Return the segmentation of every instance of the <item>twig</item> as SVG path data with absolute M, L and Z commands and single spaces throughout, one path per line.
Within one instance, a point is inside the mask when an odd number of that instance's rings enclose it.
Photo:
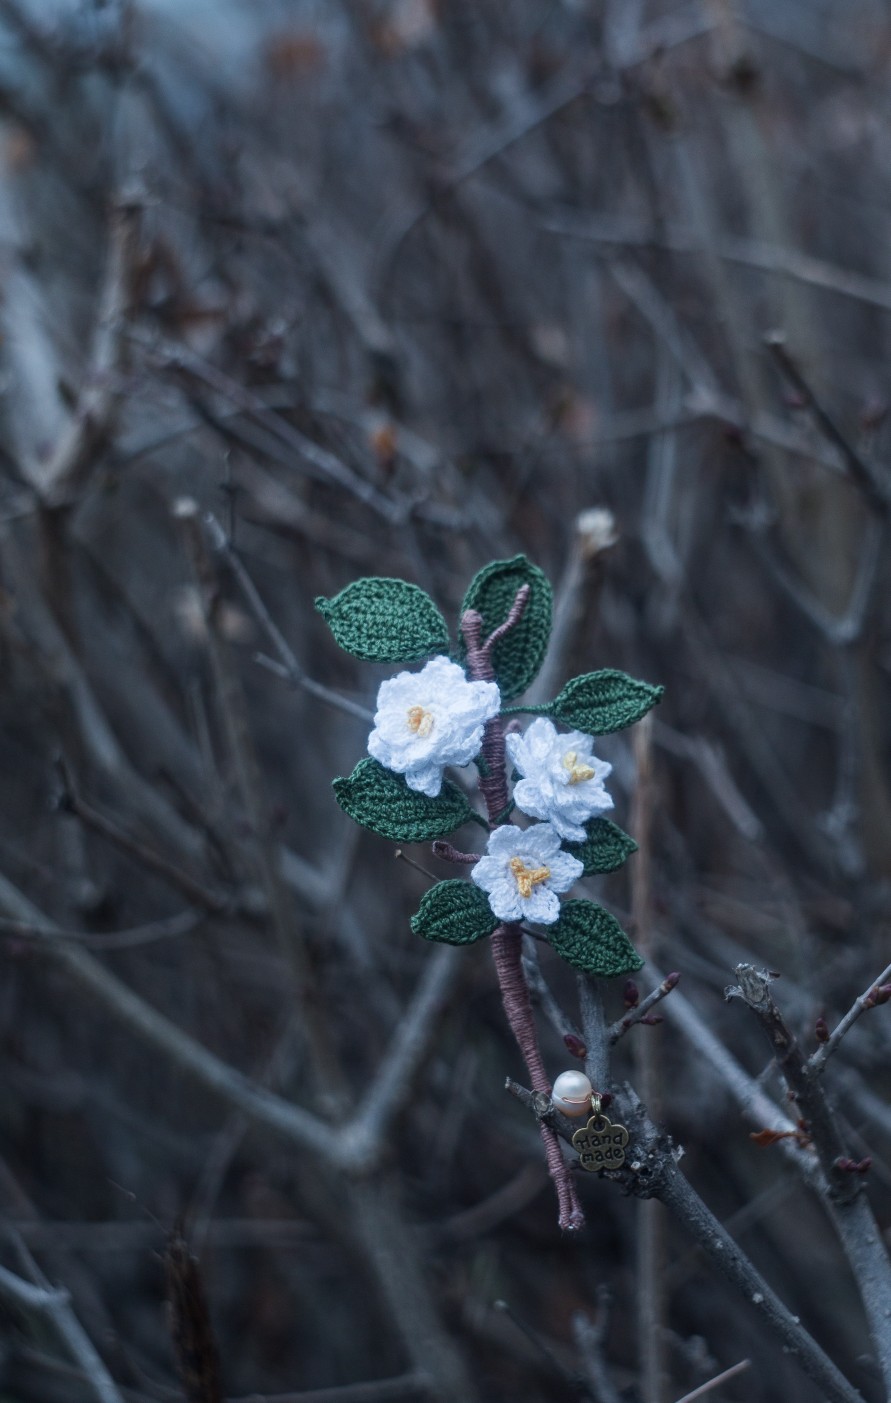
M 319 1118 L 258 1087 L 234 1068 L 223 1062 L 145 1002 L 81 948 L 63 940 L 42 940 L 42 947 L 121 1022 L 145 1042 L 162 1052 L 168 1059 L 194 1076 L 199 1082 L 230 1105 L 248 1115 L 252 1122 L 277 1132 L 287 1140 L 320 1156 L 324 1162 L 348 1164 L 348 1149 Z M 40 930 L 53 929 L 53 924 L 4 877 L 0 875 L 0 908 Z
M 0 918 L 0 934 L 12 939 L 71 940 L 87 949 L 114 950 L 127 949 L 188 934 L 201 924 L 203 917 L 194 911 L 185 911 L 177 915 L 125 930 L 96 934 L 52 926 L 42 926 L 23 921 Z
M 734 1377 L 744 1372 L 751 1367 L 751 1360 L 745 1359 L 712 1378 L 684 1396 L 676 1403 L 692 1403 Z
M 771 1129 L 784 1136 L 795 1130 L 795 1125 L 763 1090 L 757 1081 L 748 1074 L 706 1024 L 694 1005 L 681 993 L 677 993 L 665 1006 L 666 1015 L 681 1031 L 690 1042 L 701 1060 L 723 1083 L 743 1113 L 755 1127 Z M 778 1142 L 783 1153 L 794 1162 L 807 1183 L 819 1191 L 824 1187 L 821 1172 L 814 1156 L 802 1150 L 793 1138 L 785 1138 Z M 659 978 L 659 971 L 653 968 L 654 975 Z
M 824 1043 L 811 1055 L 806 1064 L 806 1069 L 811 1076 L 816 1076 L 822 1072 L 828 1059 L 838 1048 L 842 1040 L 864 1012 L 876 1006 L 874 995 L 877 988 L 887 984 L 891 977 L 891 965 L 889 965 L 869 987 L 864 993 L 858 996 L 849 1010 L 840 1021 Z
M 589 89 L 592 73 L 589 65 L 579 74 L 560 73 L 544 91 L 532 94 L 524 93 L 511 111 L 472 138 L 467 150 L 454 159 L 451 172 L 440 184 L 438 195 L 440 200 L 482 169 L 490 162 L 507 151 L 520 140 L 580 97 Z M 425 201 L 407 209 L 398 209 L 388 228 L 379 233 L 376 241 L 380 250 L 377 278 L 381 289 L 381 301 L 385 297 L 390 276 L 398 261 L 398 256 L 406 241 L 435 206 Z
M 225 729 L 241 802 L 248 821 L 251 855 L 266 898 L 270 919 L 277 941 L 292 968 L 303 1028 L 315 1072 L 316 1092 L 345 1103 L 348 1088 L 331 1037 L 330 1026 L 316 992 L 316 981 L 293 900 L 283 880 L 281 842 L 272 829 L 251 730 L 244 693 L 219 623 L 220 596 L 214 563 L 207 547 L 196 502 L 180 498 L 174 509 L 199 588 L 206 628 L 206 639 L 217 692 L 218 704 Z
M 736 967 L 739 985 L 727 991 L 727 995 L 741 997 L 757 1016 L 773 1048 L 777 1064 L 795 1098 L 830 1188 L 826 1202 L 858 1287 L 886 1390 L 891 1391 L 891 1276 L 888 1255 L 866 1195 L 862 1191 L 862 1176 L 849 1171 L 851 1163 L 839 1130 L 837 1120 L 827 1102 L 821 1083 L 812 1075 L 793 1034 L 789 1030 L 770 992 L 771 976 L 745 963 Z
M 224 557 L 244 597 L 257 621 L 266 634 L 278 655 L 288 680 L 329 705 L 365 722 L 373 721 L 373 713 L 308 677 L 269 612 L 253 580 L 226 533 L 213 514 L 207 513 L 203 519 L 213 549 Z
M 161 832 L 174 850 L 195 858 L 203 854 L 203 839 L 159 790 L 147 782 L 126 755 L 61 627 L 36 588 L 24 555 L 8 529 L 0 527 L 4 560 L 16 590 L 17 622 L 41 663 L 51 686 L 64 699 L 76 723 L 78 735 L 90 760 L 127 801 L 130 808 L 156 832 Z
M 338 1132 L 314 1115 L 267 1091 L 221 1060 L 149 1006 L 84 950 L 61 941 L 46 942 L 43 947 L 96 999 L 143 1042 L 155 1048 L 218 1097 L 259 1126 L 272 1131 L 315 1157 L 325 1168 L 344 1172 L 343 1203 L 353 1212 L 360 1241 L 408 1355 L 419 1371 L 430 1371 L 432 1392 L 447 1401 L 457 1397 L 472 1403 L 476 1394 L 450 1341 L 439 1323 L 425 1276 L 418 1260 L 418 1249 L 391 1191 L 383 1191 L 379 1177 L 372 1188 L 360 1174 L 375 1168 L 375 1164 L 357 1164 L 349 1125 Z M 0 908 L 38 927 L 50 927 L 52 923 L 0 874 Z
M 771 798 L 790 835 L 813 863 L 821 869 L 832 865 L 834 858 L 832 844 L 813 826 L 812 816 L 762 728 L 754 722 L 731 669 L 717 647 L 706 622 L 699 613 L 692 598 L 687 595 L 681 623 L 685 640 L 701 676 L 705 678 L 723 712 L 724 718 L 741 742 L 752 770 Z
M 597 1403 L 621 1403 L 619 1392 L 610 1375 L 603 1353 L 603 1347 L 611 1298 L 608 1289 L 601 1285 L 598 1289 L 598 1314 L 596 1324 L 583 1312 L 575 1312 L 571 1320 L 573 1336 Z
M 546 656 L 539 672 L 526 694 L 526 700 L 533 705 L 545 702 L 554 696 L 569 668 L 569 658 L 583 602 L 590 608 L 592 600 L 596 598 L 603 575 L 601 561 L 603 554 L 615 546 L 619 538 L 616 522 L 612 512 L 605 507 L 589 509 L 580 513 L 574 521 L 565 567 L 555 592 L 553 623 Z
M 523 1165 L 514 1176 L 481 1201 L 447 1219 L 436 1232 L 436 1237 L 452 1242 L 476 1242 L 486 1233 L 512 1217 L 534 1200 L 548 1183 L 548 1176 L 539 1163 L 531 1161 Z
M 860 1194 L 862 1183 L 858 1178 L 839 1169 L 838 1162 L 848 1157 L 834 1116 L 826 1100 L 822 1087 L 808 1075 L 808 1067 L 796 1039 L 786 1023 L 770 991 L 771 975 L 748 964 L 739 964 L 734 971 L 740 983 L 725 990 L 725 998 L 739 997 L 756 1015 L 771 1044 L 778 1067 L 794 1096 L 799 1113 L 807 1123 L 808 1131 L 830 1188 L 830 1195 L 840 1206 L 852 1203 Z
M 373 1182 L 368 1177 L 352 1180 L 347 1199 L 356 1234 L 375 1274 L 384 1300 L 401 1337 L 408 1356 L 418 1372 L 431 1376 L 431 1392 L 444 1403 L 460 1400 L 475 1403 L 478 1395 L 460 1353 L 442 1327 L 432 1301 L 429 1283 L 429 1267 L 420 1245 L 404 1219 L 393 1179 L 388 1174 L 378 1174 Z
M 635 1007 L 611 1025 L 607 1035 L 610 1046 L 614 1045 L 634 1026 L 646 1018 L 652 1008 L 668 995 L 678 984 L 681 975 L 677 972 L 672 972 L 663 979 L 660 984 Z
M 433 1385 L 429 1376 L 420 1372 L 412 1372 L 384 1379 L 315 1390 L 271 1394 L 256 1392 L 230 1400 L 229 1403 L 392 1403 L 401 1400 L 415 1400 L 431 1398 Z M 17 1352 L 25 1359 L 68 1378 L 89 1381 L 85 1370 L 68 1365 L 29 1349 L 20 1347 Z M 121 1387 L 119 1391 L 120 1398 L 135 1403 L 159 1403 L 157 1390 L 149 1394 L 128 1387 Z
M 219 1351 L 209 1309 L 200 1265 L 184 1235 L 182 1224 L 178 1223 L 168 1237 L 164 1254 L 168 1324 L 176 1367 L 188 1403 L 224 1403 Z
M 138 244 L 142 201 L 133 195 L 120 195 L 114 203 L 111 216 L 108 253 L 103 285 L 100 292 L 94 342 L 85 377 L 85 382 L 70 421 L 48 461 L 39 468 L 38 487 L 45 505 L 53 509 L 67 504 L 76 490 L 81 487 L 95 463 L 99 447 L 111 431 L 124 388 L 123 377 L 126 342 L 125 333 L 132 309 L 133 273 Z
M 819 399 L 787 347 L 785 337 L 781 332 L 772 331 L 765 338 L 765 343 L 785 375 L 806 402 L 813 416 L 825 435 L 837 448 L 847 466 L 850 477 L 873 512 L 884 520 L 891 518 L 891 496 L 884 484 L 880 484 L 873 469 L 838 426 L 835 420 Z
M 787 1309 L 678 1169 L 668 1144 L 660 1138 L 636 1098 L 627 1089 L 621 1094 L 623 1117 L 632 1133 L 625 1169 L 605 1174 L 637 1197 L 656 1197 L 665 1204 L 711 1261 L 761 1317 L 787 1353 L 796 1359 L 806 1375 L 815 1382 L 831 1403 L 864 1403 L 861 1397 L 795 1317 Z M 508 1090 L 532 1113 L 538 1116 L 534 1093 L 509 1081 Z M 576 1124 L 550 1113 L 548 1119 L 562 1138 L 570 1140 Z
M 687 331 L 681 327 L 671 305 L 640 267 L 629 260 L 613 260 L 608 265 L 610 273 L 629 299 L 645 319 L 686 378 L 693 393 L 707 397 L 715 395 L 720 391 L 712 368 Z
M 601 983 L 597 978 L 580 974 L 577 980 L 582 1028 L 586 1050 L 585 1069 L 594 1090 L 602 1092 L 610 1088 L 610 1061 Z
M 68 1291 L 51 1288 L 33 1264 L 38 1283 L 28 1282 L 0 1265 L 0 1295 L 8 1305 L 30 1315 L 44 1316 L 48 1318 L 75 1364 L 81 1369 L 95 1396 L 102 1403 L 123 1403 L 122 1396 L 72 1308 Z
M 271 433 L 292 455 L 284 461 L 294 468 L 293 454 L 298 456 L 315 479 L 340 486 L 392 525 L 400 525 L 406 514 L 403 506 L 390 500 L 352 470 L 331 452 L 303 434 L 298 429 L 268 406 L 259 395 L 231 379 L 196 353 L 178 343 L 162 342 L 131 332 L 132 336 L 165 368 L 176 371 L 202 383 L 240 408 L 246 416 Z
M 654 720 L 654 741 L 665 750 L 690 760 L 696 765 L 705 781 L 733 824 L 748 842 L 759 842 L 763 837 L 763 825 L 739 789 L 718 746 L 703 736 L 687 736 L 659 720 Z
M 373 721 L 374 717 L 371 711 L 308 677 L 296 678 L 288 667 L 284 663 L 261 652 L 254 654 L 254 662 L 293 687 L 299 686 L 333 708 L 361 720 L 366 724 Z
M 237 1399 L 230 1400 L 230 1403 L 390 1403 L 396 1400 L 428 1398 L 431 1391 L 431 1380 L 424 1374 L 413 1372 L 389 1378 L 314 1390 L 276 1394 L 256 1393 Z
M 502 1299 L 498 1299 L 493 1302 L 494 1309 L 505 1315 L 516 1328 L 541 1356 L 556 1375 L 578 1392 L 581 1382 L 586 1396 L 588 1391 L 584 1383 L 573 1376 L 557 1356 L 552 1348 L 508 1302 Z
M 16 1232 L 30 1246 L 41 1251 L 57 1247 L 84 1255 L 140 1251 L 158 1246 L 159 1227 L 153 1222 L 48 1220 L 16 1218 Z M 318 1237 L 319 1227 L 306 1219 L 274 1218 L 270 1219 L 213 1217 L 204 1224 L 198 1211 L 195 1236 L 201 1238 L 203 1251 L 208 1246 L 215 1250 L 236 1251 L 272 1246 L 283 1251 L 302 1251 L 308 1240 Z
M 162 877 L 179 891 L 192 904 L 211 914 L 218 915 L 232 909 L 232 902 L 226 897 L 207 888 L 163 855 L 149 848 L 117 823 L 107 818 L 81 797 L 64 756 L 57 756 L 57 767 L 63 787 L 57 801 L 60 809 L 77 817 L 85 824 L 135 860 L 146 869 Z
M 71 1380 L 81 1383 L 89 1383 L 89 1375 L 81 1368 L 35 1348 L 20 1344 L 16 1347 L 16 1354 L 21 1360 L 58 1378 Z M 133 1387 L 119 1385 L 118 1392 L 124 1403 L 158 1403 L 157 1392 L 149 1394 Z
M 439 880 L 435 873 L 431 871 L 409 855 L 402 848 L 397 848 L 394 852 L 394 857 L 403 862 L 432 881 L 435 882 Z
M 645 1403 L 661 1403 L 665 1396 L 667 1369 L 664 1328 L 665 1312 L 663 1293 L 664 1265 L 662 1209 L 654 1200 L 640 1204 L 636 1245 L 638 1295 L 636 1313 L 638 1355 L 641 1360 L 641 1389 Z M 638 847 L 631 875 L 632 922 L 640 954 L 646 960 L 650 959 L 653 947 L 652 876 L 652 823 L 654 799 L 652 716 L 646 716 L 635 728 L 632 739 L 636 773 L 632 804 L 631 830 Z M 653 1039 L 639 1039 L 634 1046 L 634 1056 L 640 1080 L 641 1095 L 652 1117 L 659 1119 L 662 1087 Z
M 860 546 L 857 572 L 844 613 L 839 616 L 830 611 L 774 552 L 766 539 L 761 521 L 756 521 L 750 536 L 756 551 L 774 579 L 798 608 L 831 645 L 836 647 L 849 646 L 861 636 L 866 620 L 873 589 L 883 556 L 884 531 L 883 523 L 870 517 Z
M 891 287 L 888 283 L 816 257 L 800 250 L 763 240 L 720 234 L 711 244 L 719 259 L 764 272 L 779 275 L 887 311 L 891 311 Z M 589 215 L 562 209 L 558 214 L 547 214 L 540 219 L 539 228 L 556 236 L 578 239 L 611 249 L 660 249 L 700 257 L 704 245 L 692 229 L 675 222 L 661 223 L 658 228 L 652 223 L 639 220 Z
M 580 1033 L 554 996 L 541 971 L 535 944 L 536 932 L 524 929 L 523 962 L 524 973 L 534 1001 L 539 1005 L 547 1020 L 563 1040 L 569 1037 L 576 1039 L 579 1044 L 584 1044 Z
M 350 1135 L 357 1158 L 362 1161 L 367 1153 L 374 1159 L 379 1156 L 394 1120 L 404 1105 L 438 1029 L 439 1019 L 452 995 L 464 968 L 461 952 L 452 946 L 438 948 L 425 966 L 423 975 L 407 1007 L 401 1015 L 395 1035 L 380 1064 L 369 1087 L 363 1092 L 360 1113 L 352 1123 Z

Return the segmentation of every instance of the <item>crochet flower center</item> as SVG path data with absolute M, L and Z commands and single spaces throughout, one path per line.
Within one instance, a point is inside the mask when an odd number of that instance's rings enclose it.
M 531 898 L 534 887 L 546 881 L 551 875 L 550 868 L 546 866 L 531 868 L 527 867 L 519 856 L 510 859 L 509 867 L 514 877 L 521 896 L 525 899 Z
M 429 736 L 434 726 L 434 717 L 432 713 L 419 705 L 414 705 L 407 710 L 407 721 L 409 729 L 417 735 L 423 738 Z
M 565 769 L 569 771 L 569 784 L 574 785 L 595 777 L 595 770 L 590 766 L 579 761 L 577 751 L 569 750 L 564 754 L 562 763 Z

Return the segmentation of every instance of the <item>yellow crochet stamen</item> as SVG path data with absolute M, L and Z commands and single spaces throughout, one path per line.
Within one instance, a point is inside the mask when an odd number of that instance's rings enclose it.
M 433 713 L 416 704 L 407 710 L 408 728 L 422 738 L 427 737 L 432 731 L 434 724 L 434 718 Z
M 573 785 L 595 777 L 595 770 L 586 764 L 578 762 L 578 756 L 576 751 L 570 750 L 563 755 L 563 765 L 570 773 L 569 784 Z
M 528 869 L 520 857 L 514 857 L 509 862 L 510 869 L 515 878 L 521 897 L 528 899 L 532 894 L 534 886 L 544 882 L 550 877 L 550 869 L 545 866 Z

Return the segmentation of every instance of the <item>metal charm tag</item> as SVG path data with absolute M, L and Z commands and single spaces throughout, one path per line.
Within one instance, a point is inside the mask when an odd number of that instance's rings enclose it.
M 625 1160 L 625 1148 L 629 1139 L 628 1132 L 623 1125 L 613 1124 L 604 1114 L 596 1114 L 572 1136 L 572 1144 L 579 1154 L 582 1167 L 589 1171 L 595 1171 L 621 1168 Z

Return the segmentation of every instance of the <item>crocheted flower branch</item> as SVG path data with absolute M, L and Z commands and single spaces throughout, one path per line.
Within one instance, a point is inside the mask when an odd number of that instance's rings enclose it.
M 548 928 L 549 943 L 568 964 L 593 975 L 616 976 L 638 970 L 643 963 L 612 914 L 591 900 L 559 900 L 582 875 L 614 871 L 637 849 L 632 839 L 602 814 L 613 806 L 604 784 L 613 767 L 593 754 L 593 737 L 622 729 L 643 717 L 663 694 L 661 689 L 609 668 L 571 679 L 552 702 L 536 707 L 502 706 L 526 692 L 544 661 L 551 629 L 552 597 L 549 581 L 538 568 L 522 556 L 489 564 L 473 578 L 462 605 L 457 646 L 450 659 L 448 626 L 432 599 L 419 587 L 396 579 L 361 578 L 332 598 L 315 601 L 340 646 L 355 656 L 374 662 L 415 663 L 430 658 L 418 672 L 403 671 L 380 685 L 368 752 L 349 777 L 333 781 L 337 802 L 356 822 L 387 838 L 404 843 L 434 841 L 437 854 L 471 866 L 470 878 L 439 881 L 424 896 L 411 928 L 425 939 L 469 945 L 521 920 Z M 475 762 L 488 812 L 488 822 L 443 772 Z M 442 839 L 470 821 L 488 831 L 486 855 L 460 854 Z M 504 734 L 504 718 L 524 713 L 536 715 L 524 734 Z M 515 810 L 539 822 L 523 829 L 511 820 Z M 516 780 L 511 798 L 507 792 L 507 760 Z

